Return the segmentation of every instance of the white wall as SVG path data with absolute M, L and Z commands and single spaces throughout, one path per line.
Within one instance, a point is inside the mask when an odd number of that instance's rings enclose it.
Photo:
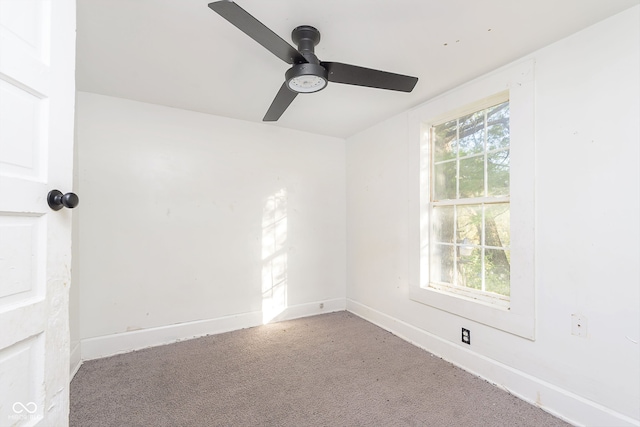
M 193 336 L 256 325 L 263 322 L 263 286 L 286 285 L 286 309 L 279 317 L 295 317 L 345 308 L 345 252 L 345 140 L 87 93 L 77 94 L 77 133 L 80 206 L 77 210 L 79 269 L 79 319 L 83 358 L 91 358 Z M 275 230 L 271 227 L 274 216 L 267 203 L 278 193 L 280 197 L 277 214 L 287 215 Z
M 419 141 L 410 137 L 418 131 L 407 128 L 409 113 L 402 114 L 347 139 L 347 308 L 380 325 L 574 423 L 590 425 L 640 425 L 639 283 L 640 154 L 639 7 L 635 7 L 528 56 L 536 61 L 535 129 L 536 143 L 536 246 L 535 250 L 536 314 L 536 341 L 530 341 L 410 300 L 410 260 L 418 255 L 411 248 L 409 236 L 419 231 L 410 228 L 410 201 L 419 195 L 409 193 L 412 177 L 409 154 Z M 588 338 L 571 335 L 571 316 L 577 312 L 588 320 Z M 461 326 L 472 330 L 472 347 L 460 343 Z

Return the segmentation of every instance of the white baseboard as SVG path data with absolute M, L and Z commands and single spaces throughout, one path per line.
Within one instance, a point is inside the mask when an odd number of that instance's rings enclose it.
M 454 344 L 435 335 L 352 300 L 347 299 L 347 310 L 415 345 L 465 370 L 490 382 L 516 396 L 574 425 L 603 426 L 640 426 L 640 421 L 629 417 L 545 381 Z
M 271 322 L 275 322 L 311 316 L 333 312 L 346 310 L 346 298 L 339 298 L 337 299 L 327 300 L 287 307 L 283 312 L 276 316 L 274 318 Z M 322 303 L 322 308 L 319 307 Z
M 69 381 L 72 380 L 79 369 L 82 363 L 81 352 L 81 342 L 77 341 L 79 342 L 74 342 L 70 353 L 70 377 Z
M 211 319 L 181 323 L 103 336 L 81 339 L 81 360 L 90 360 L 114 355 L 199 337 L 216 334 L 262 325 L 263 321 L 262 312 L 251 312 Z M 270 323 L 342 310 L 346 310 L 346 300 L 341 298 L 292 306 L 288 307 L 275 317 Z M 323 308 L 319 308 L 322 303 Z

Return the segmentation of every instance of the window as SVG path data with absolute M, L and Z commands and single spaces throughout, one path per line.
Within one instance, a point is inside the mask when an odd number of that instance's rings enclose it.
M 510 291 L 510 208 L 509 204 L 510 184 L 510 162 L 509 101 L 505 100 L 496 105 L 471 111 L 467 114 L 432 125 L 428 135 L 431 155 L 430 218 L 431 226 L 429 256 L 430 286 L 441 290 L 463 294 L 469 297 L 508 307 Z
M 410 248 L 409 266 L 410 298 L 419 303 L 529 339 L 535 339 L 535 142 L 534 61 L 528 60 L 501 69 L 454 89 L 412 110 L 408 118 L 410 145 L 409 159 L 410 213 Z

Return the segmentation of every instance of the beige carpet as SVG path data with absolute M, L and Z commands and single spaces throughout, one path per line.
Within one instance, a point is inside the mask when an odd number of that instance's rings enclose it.
M 87 362 L 83 364 L 71 384 L 71 426 L 297 426 L 536 426 L 567 426 L 564 422 L 348 312 L 338 312 L 221 334 Z

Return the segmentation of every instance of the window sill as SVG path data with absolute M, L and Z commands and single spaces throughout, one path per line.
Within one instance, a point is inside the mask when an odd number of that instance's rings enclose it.
M 435 283 L 430 283 L 425 289 L 446 294 L 452 294 L 458 297 L 474 302 L 507 311 L 510 309 L 510 298 L 508 297 L 478 290 L 445 284 Z

